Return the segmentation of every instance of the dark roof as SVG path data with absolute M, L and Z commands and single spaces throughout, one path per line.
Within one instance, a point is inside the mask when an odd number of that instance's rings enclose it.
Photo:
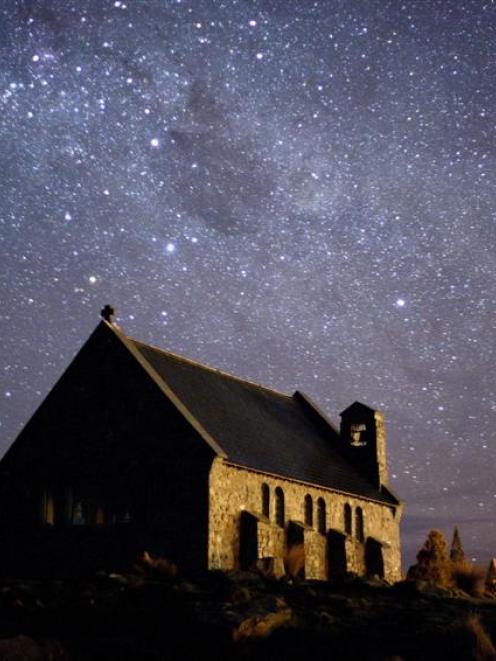
M 390 504 L 398 504 L 397 500 L 385 489 L 378 490 L 347 462 L 336 448 L 340 440 L 337 432 L 318 415 L 309 411 L 307 401 L 297 394 L 292 396 L 272 390 L 134 340 L 126 338 L 158 375 L 189 412 L 226 455 L 229 462 L 256 470 L 357 495 Z
M 375 410 L 368 406 L 360 402 L 356 401 L 349 406 L 340 413 L 340 417 L 346 414 L 353 414 L 356 412 L 361 412 L 365 411 L 374 414 Z

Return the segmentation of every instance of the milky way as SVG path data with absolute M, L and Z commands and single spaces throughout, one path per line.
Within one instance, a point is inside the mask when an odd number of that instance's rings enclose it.
M 496 483 L 495 256 L 495 209 L 496 7 L 491 1 L 433 0 L 229 1 L 103 0 L 8 1 L 0 7 L 0 177 L 1 369 L 0 450 L 5 450 L 95 326 L 102 304 L 116 305 L 119 325 L 129 334 L 287 392 L 300 388 L 321 404 L 333 419 L 356 398 L 384 411 L 387 422 L 391 485 L 406 502 L 404 545 L 408 560 L 431 526 L 450 531 L 458 522 L 467 554 L 483 562 L 495 554 Z

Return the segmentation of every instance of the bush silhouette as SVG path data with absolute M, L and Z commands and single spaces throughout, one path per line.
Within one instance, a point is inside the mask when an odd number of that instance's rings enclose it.
M 287 549 L 284 558 L 284 566 L 286 575 L 293 577 L 303 576 L 305 565 L 305 550 L 303 544 L 298 544 L 292 546 Z
M 466 564 L 466 560 L 459 533 L 458 529 L 455 525 L 452 541 L 450 553 L 450 560 L 458 565 Z
M 470 564 L 466 562 L 461 563 L 452 563 L 452 578 L 454 586 L 473 597 L 480 598 L 484 596 L 485 580 L 485 570 L 479 566 Z
M 496 595 L 496 559 L 492 558 L 489 565 L 486 576 L 485 582 L 485 586 L 488 593 L 494 596 Z
M 433 586 L 448 587 L 452 586 L 452 564 L 450 560 L 447 543 L 443 533 L 438 530 L 431 530 L 428 534 L 427 539 L 423 546 L 417 554 L 417 563 L 409 568 L 407 575 L 407 579 L 424 581 Z
M 169 578 L 176 578 L 179 573 L 178 567 L 172 562 L 169 559 L 161 557 L 153 557 L 145 550 L 139 559 L 139 563 L 136 567 L 142 574 L 154 574 Z

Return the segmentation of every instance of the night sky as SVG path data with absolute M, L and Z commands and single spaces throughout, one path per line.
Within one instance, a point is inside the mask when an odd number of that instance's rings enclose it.
M 0 452 L 6 449 L 97 324 L 102 304 L 111 303 L 117 308 L 117 323 L 130 335 L 284 391 L 304 390 L 338 422 L 338 413 L 356 399 L 385 411 L 391 485 L 406 502 L 403 543 L 407 563 L 433 526 L 449 533 L 457 522 L 467 555 L 485 563 L 496 551 L 496 371 L 494 361 L 496 326 L 496 181 L 496 6 L 491 0 L 278 0 L 94 0 L 5 0 L 0 7 L 0 348 Z

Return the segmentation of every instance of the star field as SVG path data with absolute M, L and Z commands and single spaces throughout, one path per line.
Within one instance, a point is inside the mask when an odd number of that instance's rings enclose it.
M 108 301 L 117 307 L 117 322 L 130 335 L 288 392 L 300 388 L 321 404 L 333 419 L 355 398 L 382 409 L 386 417 L 391 485 L 406 502 L 403 543 L 407 562 L 432 526 L 450 531 L 458 523 L 467 554 L 483 562 L 495 554 L 496 372 L 494 368 L 495 321 L 496 5 L 489 0 L 329 0 L 300 2 L 216 0 L 13 0 L 0 6 L 0 272 L 1 276 L 0 451 L 6 449 L 94 327 L 101 307 Z

